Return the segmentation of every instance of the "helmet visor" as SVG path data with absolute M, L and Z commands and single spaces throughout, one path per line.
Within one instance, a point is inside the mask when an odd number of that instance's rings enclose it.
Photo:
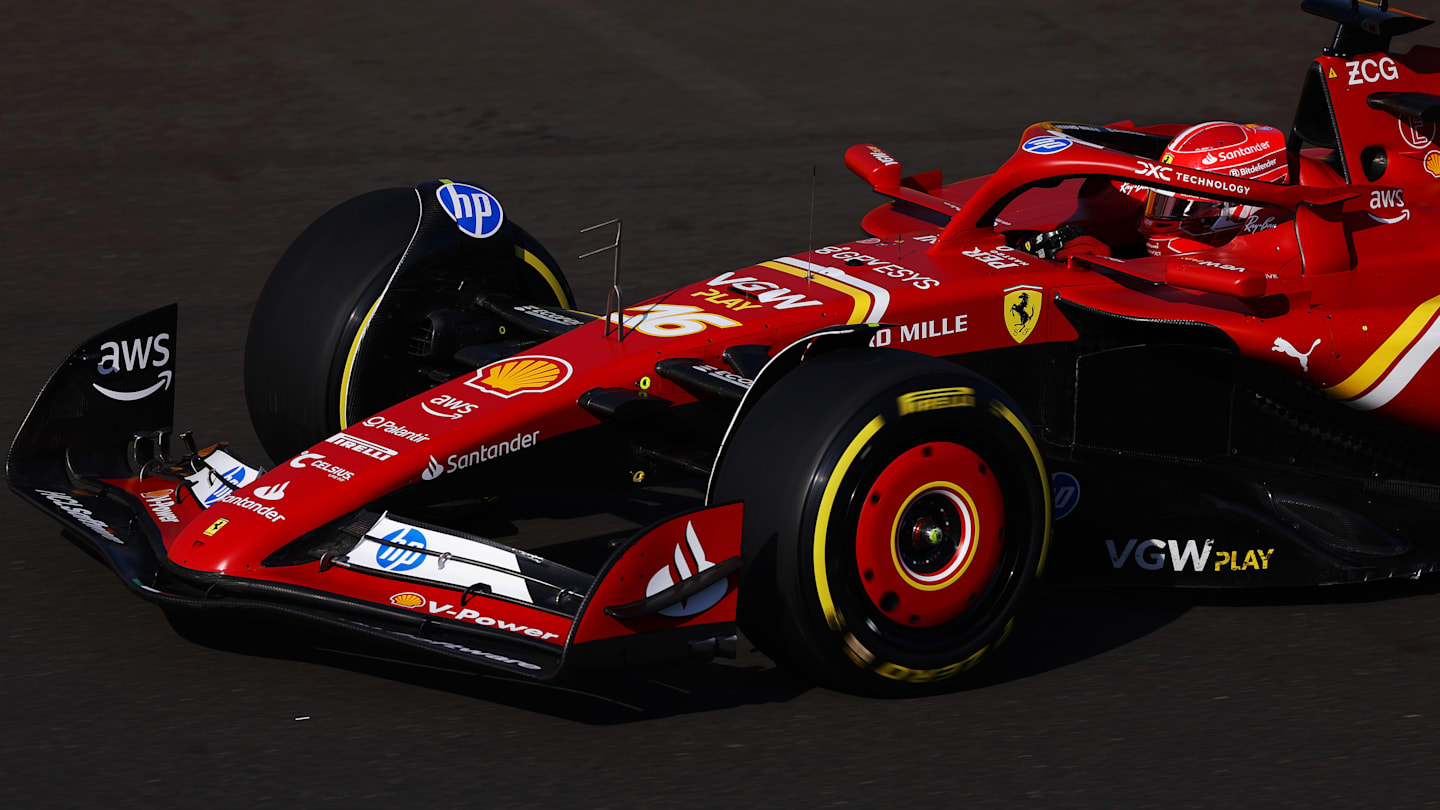
M 1219 218 L 1225 214 L 1229 207 L 1227 204 L 1214 200 L 1183 196 L 1163 191 L 1153 190 L 1148 197 L 1146 208 L 1146 216 L 1153 219 L 1175 221 Z

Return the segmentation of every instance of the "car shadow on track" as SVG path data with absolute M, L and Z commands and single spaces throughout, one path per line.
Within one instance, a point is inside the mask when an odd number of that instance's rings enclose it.
M 168 614 L 173 628 L 187 641 L 225 652 L 332 667 L 422 688 L 436 690 L 591 725 L 612 725 L 725 709 L 746 705 L 786 702 L 815 687 L 775 666 L 758 653 L 747 650 L 734 662 L 689 663 L 666 668 L 622 671 L 590 675 L 556 684 L 545 684 L 462 669 L 445 660 L 418 658 L 410 651 L 400 653 L 343 635 L 306 626 L 301 632 L 278 620 L 206 615 L 203 625 L 182 614 Z
M 462 670 L 448 661 L 423 664 L 341 635 L 325 635 L 273 621 L 235 618 L 187 620 L 171 616 L 177 632 L 191 641 L 228 652 L 319 664 L 592 725 L 623 724 L 744 706 L 788 702 L 816 687 L 808 681 L 775 665 L 742 637 L 738 660 L 682 664 L 667 668 L 591 675 L 555 686 Z M 1071 585 L 1041 587 L 1020 616 L 1015 634 L 981 668 L 946 685 L 959 692 L 1032 677 L 1098 656 L 1145 636 L 1182 617 L 1191 607 L 1338 603 L 1379 600 L 1440 591 L 1440 577 L 1434 582 L 1394 582 L 1337 588 L 1273 591 L 1176 591 Z M 526 545 L 548 557 L 583 570 L 598 570 L 615 542 L 631 535 L 636 528 L 696 505 L 695 497 L 652 491 L 637 497 L 617 499 L 613 493 L 593 493 L 559 503 L 543 498 L 512 501 L 505 510 L 473 512 L 468 530 L 510 542 L 533 536 L 537 527 L 546 538 L 543 546 Z M 588 534 L 564 527 L 564 520 L 590 520 Z
M 227 652 L 327 666 L 591 725 L 625 724 L 751 705 L 786 703 L 817 687 L 797 674 L 776 666 L 742 636 L 737 660 L 681 664 L 664 668 L 594 674 L 553 686 L 462 670 L 445 661 L 430 664 L 399 656 L 347 636 L 306 628 L 301 632 L 277 620 L 206 616 L 203 623 L 172 614 L 172 626 L 189 641 Z M 1029 677 L 1101 654 L 1148 634 L 1183 614 L 1186 606 L 1137 604 L 1134 594 L 1113 594 L 1076 589 L 1045 591 L 1024 613 L 1021 628 L 994 657 L 990 665 L 951 684 L 955 690 L 968 690 Z

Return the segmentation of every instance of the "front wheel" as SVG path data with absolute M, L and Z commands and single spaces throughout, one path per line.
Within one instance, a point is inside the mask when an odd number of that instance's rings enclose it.
M 274 462 L 280 462 L 358 420 L 466 371 L 451 358 L 461 345 L 503 342 L 506 330 L 473 306 L 479 295 L 499 292 L 529 303 L 570 308 L 573 297 L 557 264 L 533 237 L 507 217 L 495 197 L 478 186 L 444 181 L 371 192 L 342 203 L 307 228 L 282 256 L 261 293 L 252 316 L 245 351 L 245 390 L 251 418 L 261 443 Z
M 744 545 L 749 571 L 741 602 L 742 628 L 769 655 L 837 688 L 869 694 L 915 694 L 972 668 L 1009 634 L 1015 613 L 1044 561 L 1051 521 L 1048 482 L 1039 450 L 1015 403 L 986 379 L 946 361 L 892 349 L 841 350 L 805 362 L 770 389 L 739 424 L 716 473 L 713 501 L 742 500 L 746 503 Z

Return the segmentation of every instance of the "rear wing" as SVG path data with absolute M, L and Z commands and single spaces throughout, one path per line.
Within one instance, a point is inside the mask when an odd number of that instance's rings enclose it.
M 1361 54 L 1389 50 L 1392 37 L 1413 32 L 1430 24 L 1431 20 L 1411 13 L 1391 8 L 1388 0 L 1302 0 L 1302 11 L 1334 21 L 1338 24 L 1332 45 L 1326 49 L 1327 55 L 1345 57 Z

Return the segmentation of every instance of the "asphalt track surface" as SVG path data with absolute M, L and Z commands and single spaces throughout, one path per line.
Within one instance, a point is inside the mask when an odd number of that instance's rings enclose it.
M 1036 120 L 1263 121 L 1288 126 L 1305 66 L 1331 32 L 1290 2 L 1087 3 L 757 2 L 698 4 L 587 1 L 347 3 L 18 4 L 0 20 L 0 259 L 4 277 L 0 419 L 7 442 L 51 368 L 84 336 L 169 300 L 182 304 L 177 423 L 259 455 L 239 385 L 247 315 L 274 260 L 306 224 L 340 199 L 371 189 L 451 176 L 484 182 L 564 262 L 583 306 L 602 307 L 609 266 L 570 259 L 599 243 L 577 231 L 613 216 L 625 218 L 625 287 L 634 300 L 693 278 L 806 248 L 812 166 L 816 166 L 815 244 L 851 239 L 874 198 L 840 163 L 849 144 L 875 141 L 916 171 L 942 167 L 952 179 L 985 172 L 1008 156 L 1022 127 Z M 58 534 L 56 525 L 9 495 L 0 498 L 0 806 L 47 806 L 881 806 L 1416 805 L 1436 797 L 1440 599 L 1432 585 L 1233 597 L 1056 590 L 1043 597 L 992 672 L 963 690 L 917 701 L 872 701 L 807 687 L 744 646 L 740 660 L 617 677 L 562 691 L 355 656 L 264 625 L 189 640 Z M 581 535 L 631 526 L 636 517 L 557 503 Z

